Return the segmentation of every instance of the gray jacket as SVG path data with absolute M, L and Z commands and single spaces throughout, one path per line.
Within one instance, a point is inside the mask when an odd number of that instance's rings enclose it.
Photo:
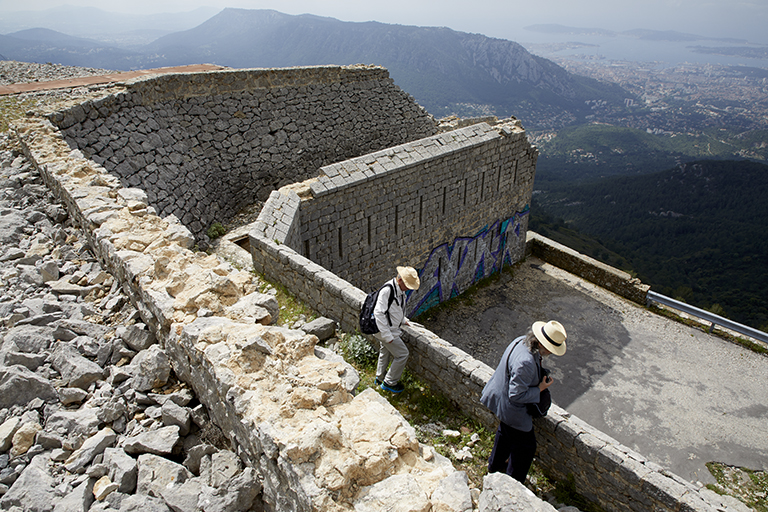
M 495 372 L 484 388 L 481 397 L 481 403 L 490 409 L 500 421 L 515 429 L 526 432 L 533 428 L 532 418 L 526 409 L 525 404 L 538 402 L 540 398 L 538 366 L 541 362 L 541 357 L 538 352 L 532 353 L 524 342 L 525 335 L 515 339 L 506 349 Z

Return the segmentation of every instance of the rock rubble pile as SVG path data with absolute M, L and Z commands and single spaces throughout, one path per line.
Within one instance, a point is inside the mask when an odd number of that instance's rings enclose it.
M 189 510 L 222 511 L 261 510 L 260 483 L 252 469 L 244 467 L 227 440 L 208 419 L 207 412 L 187 386 L 176 379 L 166 355 L 127 298 L 117 281 L 97 263 L 80 231 L 70 224 L 65 208 L 57 204 L 30 165 L 9 146 L 8 138 L 3 138 L 0 159 L 0 465 L 0 509 L 19 511 L 148 511 Z

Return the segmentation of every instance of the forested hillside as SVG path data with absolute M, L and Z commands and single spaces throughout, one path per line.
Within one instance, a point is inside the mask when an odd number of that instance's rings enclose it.
M 719 313 L 726 317 L 768 331 L 768 238 L 765 234 L 768 218 L 768 166 L 750 161 L 719 161 L 709 160 L 683 164 L 671 170 L 640 176 L 606 178 L 596 182 L 558 187 L 536 194 L 532 211 L 534 217 L 531 228 L 555 239 L 575 236 L 566 229 L 570 227 L 596 238 L 599 243 L 585 249 L 587 254 L 634 272 L 655 291 Z

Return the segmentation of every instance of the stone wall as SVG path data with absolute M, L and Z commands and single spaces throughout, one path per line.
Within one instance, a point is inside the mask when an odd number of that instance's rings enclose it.
M 144 191 L 126 187 L 97 162 L 68 146 L 57 126 L 31 115 L 15 127 L 27 155 L 82 228 L 103 265 L 119 280 L 173 359 L 175 372 L 191 384 L 218 424 L 239 448 L 241 457 L 263 474 L 265 502 L 270 510 L 385 510 L 391 506 L 393 489 L 400 491 L 399 497 L 426 510 L 463 510 L 443 503 L 447 486 L 468 497 L 466 484 L 456 486 L 457 472 L 431 449 L 417 443 L 412 427 L 375 391 L 352 395 L 355 380 L 350 367 L 315 347 L 316 337 L 255 322 L 245 313 L 255 296 L 253 276 L 211 256 L 191 250 L 194 240 L 189 230 L 173 216 L 159 217 Z M 558 479 L 574 474 L 578 490 L 608 510 L 728 510 L 718 497 L 674 476 L 555 406 L 549 416 L 537 422 L 541 462 Z M 275 193 L 280 201 L 273 219 L 289 243 L 251 233 L 253 261 L 320 312 L 353 329 L 365 292 L 291 248 L 301 244 L 301 201 L 306 188 Z M 412 370 L 493 429 L 495 420 L 477 399 L 493 370 L 422 328 L 405 328 Z M 92 116 L 110 118 L 110 101 L 134 101 L 127 89 L 122 93 L 50 116 L 64 127 L 87 122 Z M 169 100 L 164 78 L 143 83 L 148 104 Z M 206 87 L 204 77 L 181 79 L 182 84 L 198 91 Z M 515 212 L 494 219 L 504 220 L 525 212 Z M 148 111 L 135 110 L 138 120 Z
M 607 265 L 556 242 L 530 231 L 527 235 L 527 252 L 551 264 L 585 279 L 620 296 L 645 306 L 647 293 L 651 286 L 642 283 L 638 278 L 634 278 L 628 273 Z
M 464 291 L 475 282 L 499 270 L 503 264 L 514 264 L 524 256 L 528 206 L 532 190 L 537 152 L 528 142 L 519 121 L 511 120 L 492 127 L 483 122 L 324 167 L 317 178 L 272 194 L 254 228 L 252 243 L 257 246 L 260 239 L 276 240 L 364 290 L 375 288 L 392 276 L 396 265 L 410 265 L 420 269 L 422 286 L 408 297 L 409 314 L 414 314 Z
M 119 178 L 124 186 L 145 188 L 151 205 L 163 216 L 174 214 L 199 238 L 214 221 L 224 222 L 246 206 L 265 199 L 274 188 L 312 177 L 324 165 L 436 134 L 436 121 L 393 83 L 386 69 L 372 66 L 324 67 L 224 71 L 165 75 L 128 81 L 123 89 L 50 114 L 49 119 L 61 130 L 69 144 Z

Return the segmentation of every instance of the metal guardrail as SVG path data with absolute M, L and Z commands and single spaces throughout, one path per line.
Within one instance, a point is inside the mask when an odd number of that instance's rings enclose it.
M 768 343 L 768 333 L 743 325 L 712 313 L 654 292 L 649 290 L 647 293 L 647 303 L 654 302 L 668 306 L 711 323 L 709 330 L 711 333 L 716 325 L 721 326 L 751 337 L 765 343 Z

